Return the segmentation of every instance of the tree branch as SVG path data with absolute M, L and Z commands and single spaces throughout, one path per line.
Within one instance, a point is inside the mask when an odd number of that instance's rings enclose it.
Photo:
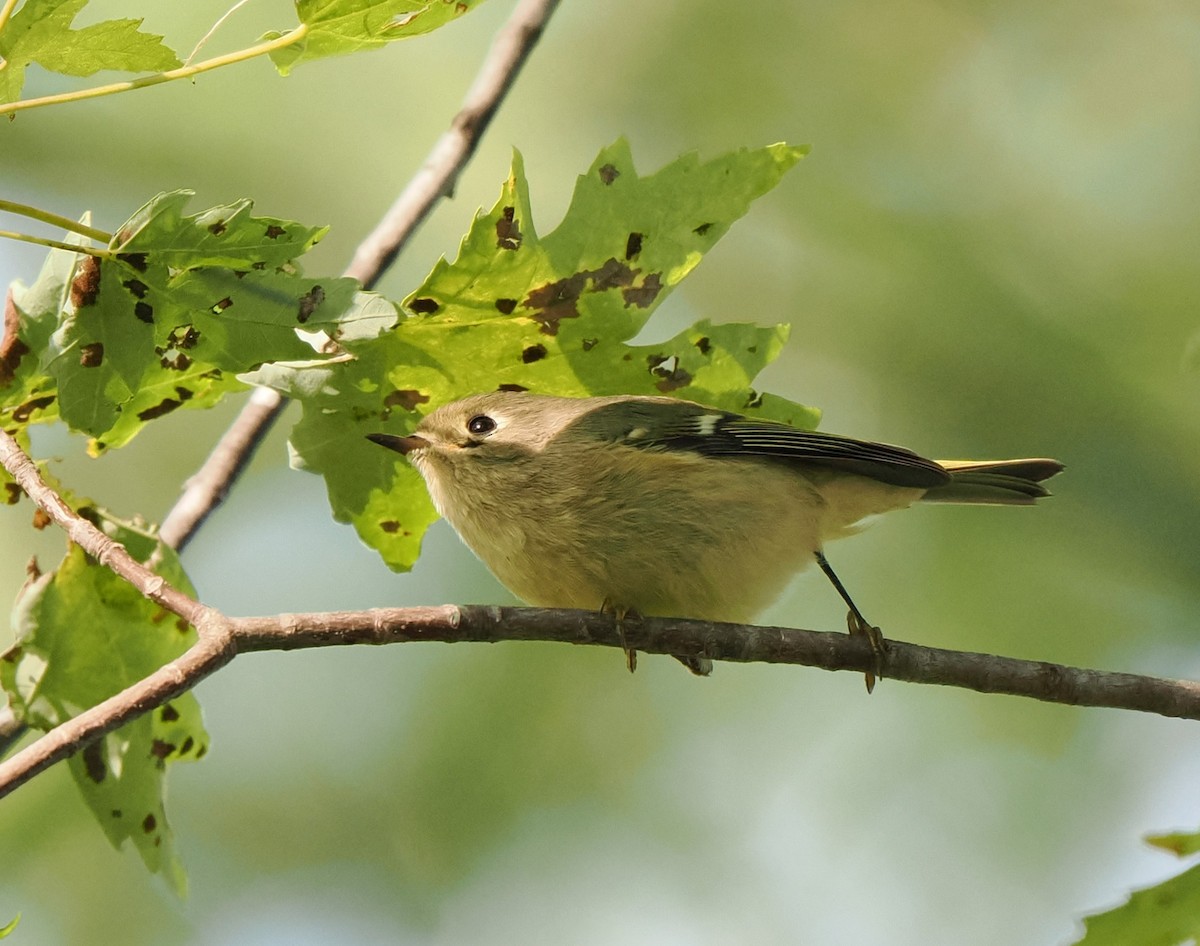
M 393 261 L 439 199 L 449 194 L 541 34 L 560 0 L 521 0 L 496 36 L 462 106 L 421 167 L 377 226 L 360 244 L 344 273 L 370 288 Z M 182 550 L 210 513 L 219 505 L 287 403 L 280 393 L 264 388 L 258 390 L 194 476 L 189 479 L 184 492 L 161 524 L 160 535 L 173 548 Z
M 0 765 L 0 797 L 107 732 L 177 696 L 243 652 L 349 645 L 429 641 L 449 642 L 546 641 L 635 649 L 652 653 L 705 655 L 715 660 L 799 664 L 828 670 L 875 671 L 885 678 L 1015 695 L 1064 704 L 1118 708 L 1200 720 L 1200 684 L 890 642 L 880 662 L 865 639 L 837 633 L 662 618 L 637 619 L 626 615 L 619 631 L 614 616 L 590 611 L 478 606 L 446 606 L 229 618 L 178 590 L 131 557 L 122 546 L 72 510 L 43 479 L 34 463 L 11 436 L 0 429 L 0 462 L 29 496 L 81 547 L 156 603 L 194 624 L 200 640 L 181 656 L 130 687 L 54 729 Z

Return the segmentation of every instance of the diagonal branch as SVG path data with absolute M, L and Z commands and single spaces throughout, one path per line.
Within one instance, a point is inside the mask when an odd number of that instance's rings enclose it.
M 365 288 L 373 287 L 441 197 L 447 197 L 539 38 L 560 0 L 521 0 L 497 35 L 461 107 L 420 168 L 374 230 L 361 242 L 344 274 L 358 279 Z M 273 390 L 259 388 L 198 471 L 187 483 L 183 494 L 164 519 L 159 530 L 164 543 L 181 550 L 212 511 L 219 505 L 285 406 L 287 400 Z
M 195 624 L 200 640 L 180 657 L 107 700 L 60 725 L 0 765 L 0 797 L 110 731 L 172 699 L 243 652 L 425 641 L 455 642 L 544 641 L 634 649 L 663 654 L 701 654 L 723 661 L 799 664 L 828 670 L 879 671 L 884 678 L 1007 694 L 1063 704 L 1117 708 L 1200 720 L 1200 683 L 1086 669 L 1055 664 L 890 642 L 880 664 L 866 639 L 838 633 L 663 618 L 624 619 L 619 630 L 614 616 L 590 611 L 454 605 L 326 613 L 284 614 L 271 617 L 229 618 L 180 592 L 132 558 L 124 548 L 77 514 L 44 482 L 37 468 L 12 437 L 0 429 L 0 461 L 32 499 L 83 548 L 150 599 Z

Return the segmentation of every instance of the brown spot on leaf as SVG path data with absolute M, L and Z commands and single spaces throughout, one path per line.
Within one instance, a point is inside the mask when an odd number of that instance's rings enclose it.
M 658 356 L 650 356 L 658 360 L 650 361 L 650 372 L 659 379 L 655 385 L 660 392 L 667 393 L 686 386 L 693 380 L 693 376 L 679 365 L 678 358 L 674 356 L 670 358 L 658 358 Z
M 151 755 L 155 758 L 161 761 L 166 759 L 176 750 L 176 746 L 172 743 L 157 739 L 153 739 L 151 747 Z
M 20 314 L 17 310 L 11 289 L 6 295 L 3 324 L 3 334 L 0 340 L 0 388 L 8 386 L 15 376 L 16 370 L 22 357 L 31 351 L 18 335 L 20 324 Z
M 157 821 L 155 815 L 149 812 L 143 820 L 141 824 L 144 833 L 149 834 L 154 832 L 157 826 Z
M 8 505 L 15 505 L 23 494 L 22 490 L 15 482 L 7 482 L 3 484 L 4 488 L 5 503 Z
M 148 259 L 146 253 L 125 253 L 118 255 L 117 259 L 140 272 L 145 272 L 148 267 Z
M 147 421 L 159 418 L 173 411 L 182 405 L 182 401 L 171 398 L 166 398 L 158 404 L 139 412 L 137 416 L 140 420 Z
M 84 748 L 81 754 L 86 774 L 93 782 L 98 784 L 104 781 L 107 774 L 107 770 L 102 751 L 102 740 L 97 740 Z
M 435 299 L 426 297 L 413 299 L 407 306 L 414 314 L 422 315 L 435 313 L 440 309 L 440 305 Z
M 214 314 L 219 314 L 233 305 L 233 300 L 227 296 L 213 304 L 210 308 L 210 311 Z
M 12 647 L 0 654 L 0 660 L 10 664 L 16 664 L 20 660 L 23 653 L 23 648 L 18 645 Z
M 220 219 L 207 227 L 208 231 L 215 236 L 219 236 L 225 232 L 227 228 L 224 219 Z
M 497 238 L 497 247 L 506 250 L 517 250 L 521 245 L 523 237 L 519 227 L 519 222 L 515 217 L 515 208 L 511 206 L 504 206 L 501 216 L 497 221 L 495 226 Z
M 138 299 L 143 299 L 147 294 L 149 287 L 145 283 L 135 278 L 131 278 L 121 283 L 125 288 Z
M 101 272 L 99 260 L 91 256 L 85 256 L 79 267 L 76 276 L 71 284 L 70 297 L 72 303 L 76 309 L 94 304 L 99 291 Z
M 33 398 L 14 409 L 12 415 L 13 419 L 19 423 L 24 423 L 28 421 L 33 413 L 48 406 L 53 403 L 55 399 L 55 395 L 47 395 L 37 398 Z
M 625 259 L 630 260 L 637 256 L 641 251 L 643 242 L 643 234 L 636 232 L 631 232 L 627 239 L 625 254 Z
M 599 338 L 586 338 L 581 341 L 582 350 L 586 352 L 589 351 L 599 343 Z
M 522 360 L 524 364 L 529 364 L 545 358 L 547 354 L 547 350 L 545 346 L 541 344 L 535 344 L 525 348 L 522 352 Z
M 286 234 L 286 229 L 277 225 L 273 224 L 268 226 L 265 233 L 268 239 L 274 240 Z
M 587 274 L 591 277 L 593 291 L 605 291 L 612 288 L 627 287 L 632 285 L 638 272 L 621 262 L 610 257 L 601 267 Z
M 626 306 L 634 305 L 640 308 L 647 308 L 652 304 L 662 290 L 660 275 L 656 273 L 650 273 L 645 278 L 640 287 L 634 286 L 623 290 L 622 295 Z
M 110 816 L 115 819 L 123 818 L 123 811 L 120 809 L 112 809 L 110 812 Z
M 525 392 L 529 390 L 527 387 L 519 384 L 511 383 L 503 383 L 497 386 L 498 391 L 517 393 Z
M 508 315 L 512 314 L 518 303 L 518 299 L 500 298 L 495 301 L 495 308 L 503 314 Z
M 134 307 L 134 313 L 136 318 L 145 323 L 153 324 L 153 307 L 149 304 L 143 301 L 138 301 Z
M 429 402 L 430 397 L 415 389 L 399 389 L 392 392 L 385 397 L 383 403 L 386 408 L 400 407 L 407 411 L 412 411 L 417 405 Z
M 704 236 L 713 225 L 712 223 L 703 223 L 693 229 L 693 233 L 699 236 Z
M 201 338 L 200 333 L 191 324 L 177 326 L 168 334 L 167 343 L 167 348 L 174 348 L 185 350 L 193 348 Z
M 693 343 L 704 356 L 708 356 L 711 351 L 711 340 L 706 336 L 702 336 L 693 342 Z
M 34 510 L 31 525 L 38 531 L 42 531 L 54 522 L 49 514 L 39 507 Z
M 394 534 L 400 530 L 401 524 L 395 520 L 387 520 L 379 522 L 379 524 L 382 531 L 388 534 Z
M 557 334 L 560 320 L 579 317 L 578 301 L 585 291 L 601 291 L 633 284 L 638 271 L 632 269 L 613 257 L 594 270 L 582 270 L 568 277 L 532 289 L 521 304 L 523 308 L 531 309 L 530 317 L 540 323 L 542 332 L 549 335 Z
M 763 400 L 763 395 L 752 390 L 746 404 L 746 408 L 756 408 L 761 407 Z
M 178 710 L 172 704 L 168 703 L 161 707 L 160 712 L 160 719 L 165 722 L 176 722 L 180 717 Z
M 192 749 L 194 745 L 194 741 L 192 737 L 188 735 L 180 747 L 179 754 L 182 756 L 187 755 Z
M 758 350 L 758 345 L 747 346 L 747 352 L 752 354 L 756 354 Z
M 326 297 L 325 290 L 319 285 L 314 285 L 309 291 L 300 298 L 296 320 L 303 325 L 315 312 L 324 301 Z
M 598 169 L 598 174 L 601 180 L 606 186 L 612 184 L 620 175 L 619 171 L 613 164 L 607 164 Z
M 184 371 L 191 366 L 192 361 L 187 355 L 182 352 L 177 352 L 174 357 L 168 357 L 164 354 L 160 359 L 160 366 L 169 370 Z
M 88 368 L 100 366 L 103 362 L 104 350 L 103 343 L 95 342 L 81 346 L 80 351 L 80 365 Z

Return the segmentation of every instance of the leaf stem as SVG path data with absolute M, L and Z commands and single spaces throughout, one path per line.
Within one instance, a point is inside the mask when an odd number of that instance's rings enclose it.
M 0 199 L 0 212 L 6 212 L 20 215 L 35 219 L 61 229 L 84 236 L 105 244 L 111 243 L 112 234 L 96 228 L 91 227 L 66 217 L 34 207 L 7 200 Z
M 69 243 L 49 238 L 39 237 L 14 231 L 0 230 L 0 237 L 69 251 L 75 253 L 80 253 L 102 259 L 113 259 L 118 255 L 110 250 Z
M 140 78 L 81 90 L 0 104 L 0 115 L 6 114 L 11 117 L 15 112 L 39 107 L 89 99 L 156 85 L 182 78 L 187 78 L 221 67 L 250 59 L 296 43 L 306 35 L 308 28 L 306 24 L 301 24 L 280 37 L 198 63 Z

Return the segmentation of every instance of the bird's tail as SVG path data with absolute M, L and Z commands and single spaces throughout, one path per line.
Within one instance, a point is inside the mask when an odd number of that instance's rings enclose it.
M 972 461 L 942 460 L 936 461 L 952 475 L 949 483 L 929 489 L 923 497 L 923 501 L 971 504 L 1029 505 L 1051 493 L 1041 483 L 1063 470 L 1063 464 L 1056 460 L 1045 458 L 1031 458 L 999 461 Z

